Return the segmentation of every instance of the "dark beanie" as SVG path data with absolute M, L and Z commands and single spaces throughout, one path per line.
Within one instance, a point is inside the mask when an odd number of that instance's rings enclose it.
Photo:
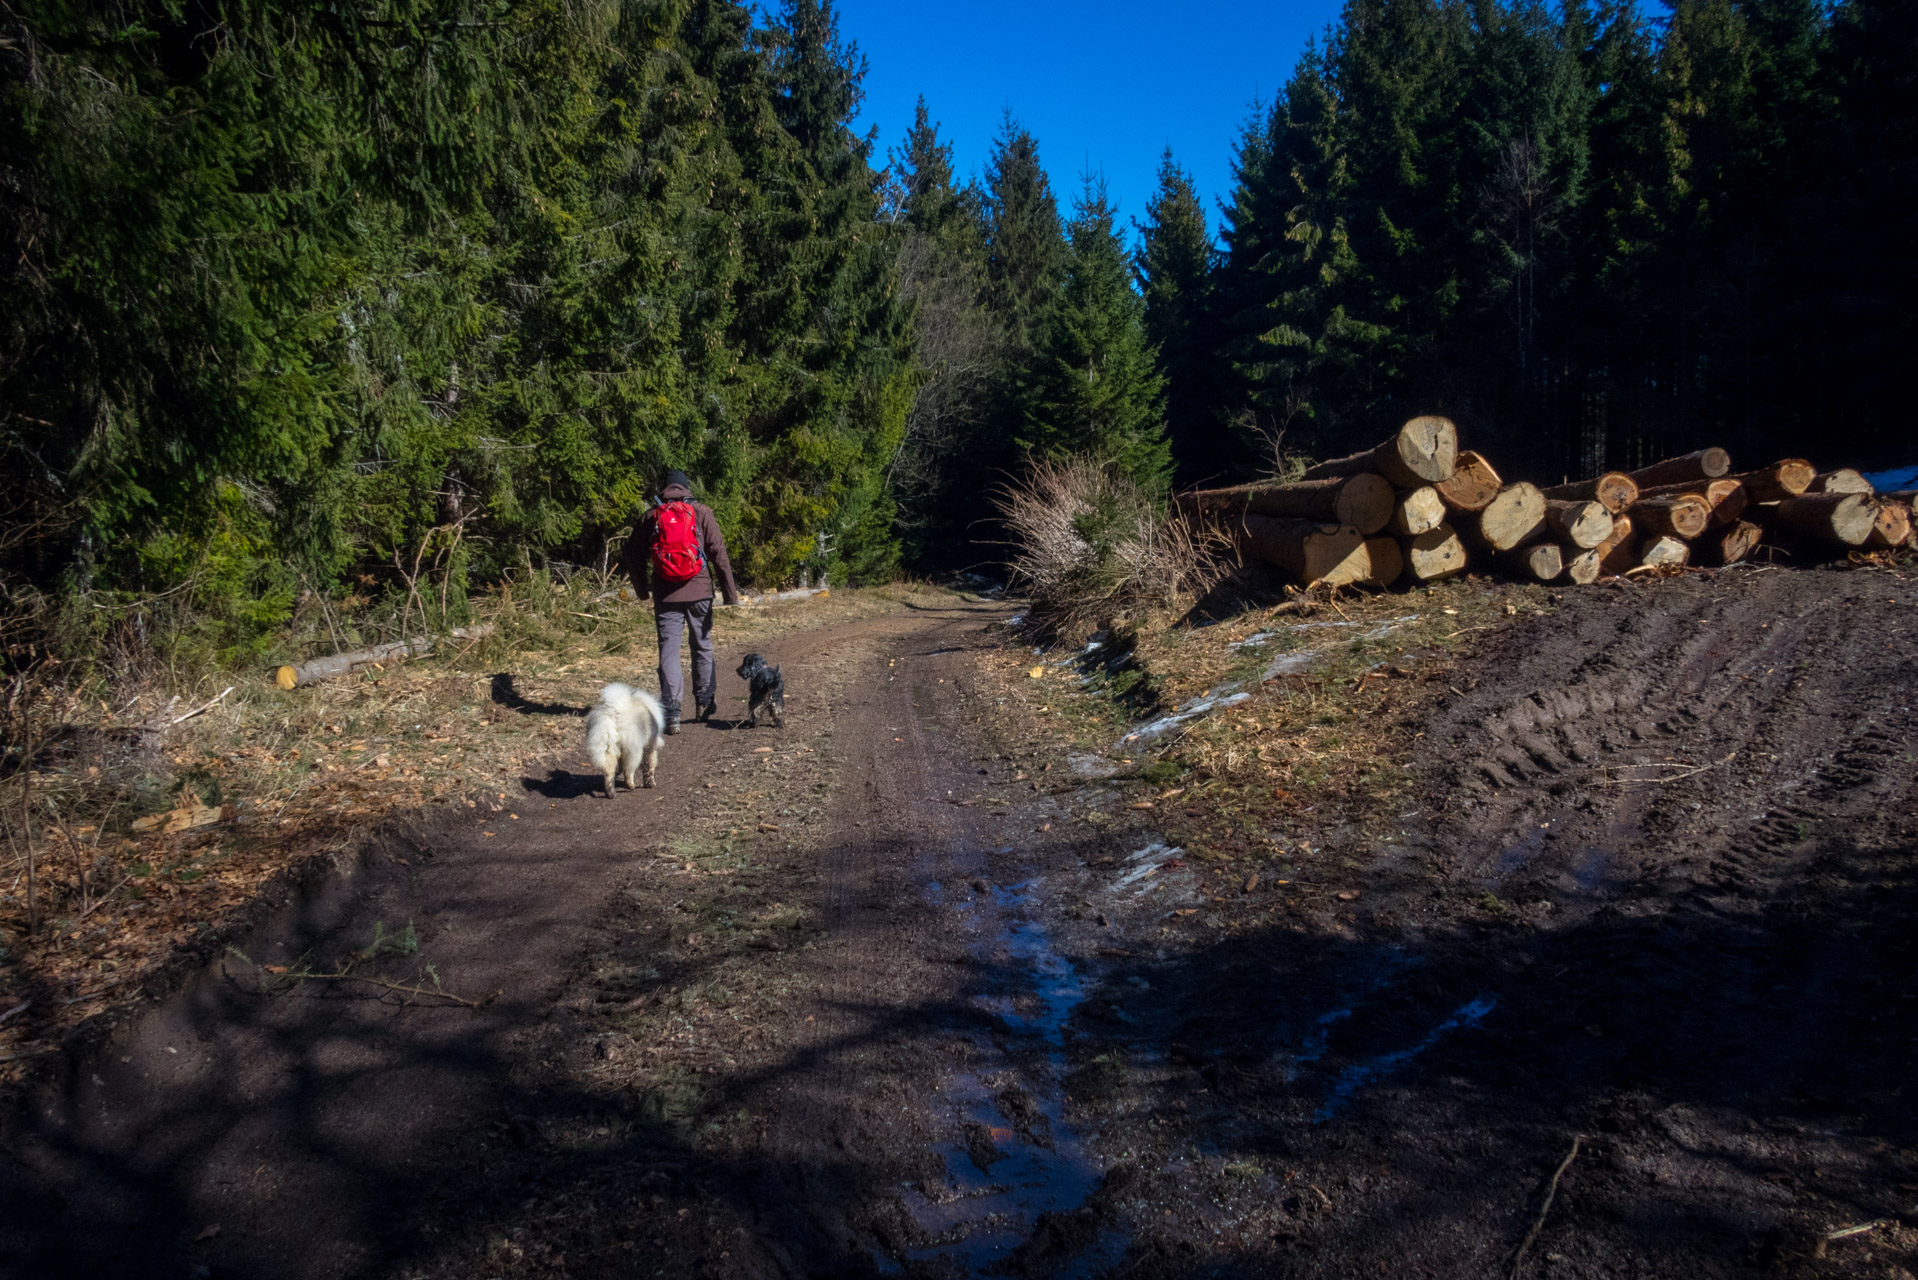
M 684 471 L 672 470 L 666 473 L 661 489 L 678 485 L 690 491 L 692 488 L 692 483 Z

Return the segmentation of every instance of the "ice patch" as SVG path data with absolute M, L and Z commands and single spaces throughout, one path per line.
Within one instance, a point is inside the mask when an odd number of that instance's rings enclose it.
M 1185 851 L 1180 847 L 1173 847 L 1160 842 L 1155 842 L 1128 855 L 1127 862 L 1134 868 L 1112 885 L 1114 891 L 1130 887 L 1153 876 L 1172 862 L 1183 857 Z M 1149 892 L 1155 885 L 1148 886 L 1143 892 Z
M 1117 749 L 1137 748 L 1158 740 L 1187 722 L 1215 710 L 1243 703 L 1251 697 L 1249 693 L 1239 692 L 1223 696 L 1209 696 L 1189 701 L 1173 713 L 1143 725 L 1127 734 L 1119 743 Z
M 1410 1062 L 1452 1031 L 1475 1025 L 1497 1007 L 1497 999 L 1490 997 L 1481 997 L 1468 1002 L 1413 1047 L 1382 1055 L 1345 1069 L 1329 1091 L 1325 1101 L 1313 1118 L 1316 1124 L 1339 1114 L 1358 1089 Z
M 1069 755 L 1066 762 L 1074 774 L 1082 778 L 1097 779 L 1109 777 L 1118 772 L 1119 766 L 1102 756 L 1088 753 Z

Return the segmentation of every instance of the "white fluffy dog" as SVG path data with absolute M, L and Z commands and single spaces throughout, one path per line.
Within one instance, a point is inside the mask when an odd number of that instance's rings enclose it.
M 589 757 L 601 770 L 608 799 L 614 796 L 615 778 L 622 775 L 629 790 L 641 784 L 653 788 L 664 721 L 663 707 L 652 694 L 617 682 L 602 688 L 598 703 L 589 711 L 586 722 L 586 746 Z

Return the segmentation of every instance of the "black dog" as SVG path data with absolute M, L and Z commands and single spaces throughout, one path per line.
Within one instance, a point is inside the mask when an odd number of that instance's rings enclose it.
M 768 665 L 762 656 L 755 652 L 745 656 L 735 673 L 750 683 L 748 728 L 756 728 L 762 709 L 769 714 L 774 727 L 783 729 L 784 695 L 783 679 L 779 667 Z

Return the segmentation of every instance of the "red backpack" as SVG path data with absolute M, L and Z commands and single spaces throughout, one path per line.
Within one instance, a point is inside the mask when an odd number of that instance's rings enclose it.
M 656 531 L 652 548 L 653 563 L 657 574 L 668 582 L 680 583 L 690 580 L 705 569 L 703 550 L 699 534 L 697 513 L 690 501 L 674 500 L 661 503 L 655 510 Z

